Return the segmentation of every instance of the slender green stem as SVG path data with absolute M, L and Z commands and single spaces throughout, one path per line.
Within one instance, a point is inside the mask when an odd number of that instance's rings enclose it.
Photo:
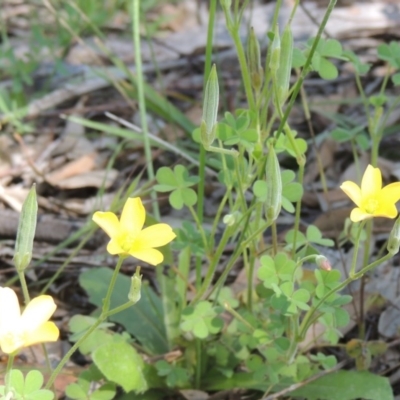
M 272 239 L 273 251 L 273 256 L 275 256 L 278 252 L 278 238 L 276 221 L 273 221 L 272 225 L 271 226 Z
M 4 376 L 8 378 L 5 381 L 5 385 L 6 385 L 4 394 L 7 396 L 8 392 L 9 392 L 10 376 L 7 377 L 7 375 L 11 372 L 15 356 L 15 354 L 9 354 L 8 360 L 7 362 L 6 371 L 4 375 Z
M 132 32 L 133 36 L 137 82 L 138 102 L 139 106 L 141 127 L 143 132 L 143 141 L 147 167 L 148 177 L 150 181 L 154 180 L 154 172 L 149 134 L 147 121 L 146 104 L 144 92 L 144 78 L 143 74 L 141 53 L 140 32 L 140 0 L 132 0 L 131 14 L 132 22 Z M 153 201 L 153 210 L 155 218 L 159 221 L 160 215 L 156 191 L 155 193 L 154 189 L 151 193 L 151 197 Z
M 226 190 L 224 195 L 218 207 L 213 223 L 211 231 L 210 240 L 210 248 L 214 248 L 216 229 L 217 231 L 218 224 L 220 221 L 222 212 L 223 212 L 225 205 L 230 195 L 231 191 L 231 187 L 226 187 Z
M 202 364 L 202 360 L 203 348 L 201 340 L 198 338 L 196 338 L 196 359 L 197 357 L 196 364 L 195 387 L 196 389 L 200 389 L 201 387 Z
M 17 270 L 18 275 L 22 289 L 24 300 L 24 301 L 26 305 L 30 302 L 30 297 L 26 281 L 24 271 L 21 271 Z
M 292 258 L 294 259 L 296 252 L 297 233 L 298 233 L 300 227 L 301 205 L 302 199 L 300 198 L 296 204 L 296 209 L 294 227 L 293 241 L 292 246 L 293 246 L 292 251 Z M 299 167 L 298 181 L 303 187 L 303 185 L 305 166 L 304 164 L 300 164 Z
M 353 257 L 349 275 L 352 280 L 354 276 L 357 263 L 358 253 L 360 242 L 361 235 L 366 222 L 367 221 L 362 221 L 359 226 L 359 227 L 353 250 Z
M 122 265 L 122 264 L 126 257 L 120 255 L 116 266 L 113 272 L 113 274 L 109 285 L 108 288 L 106 296 L 103 302 L 102 311 L 102 313 L 106 313 L 109 309 L 111 300 L 111 296 L 118 276 L 119 271 Z
M 315 52 L 321 37 L 324 31 L 329 18 L 336 4 L 337 0 L 330 0 L 326 11 L 322 21 L 318 29 L 317 35 L 314 40 L 306 61 L 299 78 L 294 86 L 293 92 L 286 109 L 277 131 L 277 139 L 282 132 L 285 125 L 289 115 L 293 107 L 298 94 L 305 78 L 309 71 L 310 66 Z
M 235 318 L 239 321 L 245 326 L 247 326 L 251 333 L 254 333 L 255 329 L 255 327 L 251 325 L 249 321 L 248 321 L 241 315 L 236 311 L 226 302 L 225 302 L 223 306 L 224 306 L 225 310 L 228 312 Z
M 196 223 L 197 227 L 202 239 L 204 248 L 207 254 L 210 250 L 209 249 L 209 244 L 206 237 L 204 229 L 193 207 L 191 206 L 187 206 L 192 215 L 192 216 Z
M 359 337 L 363 340 L 365 332 L 364 311 L 364 286 L 365 282 L 364 281 L 365 277 L 362 277 L 361 287 L 360 288 L 359 311 L 358 321 L 359 329 Z M 370 254 L 370 247 L 372 234 L 373 224 L 373 219 L 369 219 L 366 224 L 366 239 L 364 249 L 363 261 L 362 265 L 364 266 L 368 265 L 368 262 Z
M 289 365 L 292 364 L 292 363 L 297 352 L 298 346 L 298 316 L 295 315 L 289 318 L 289 332 L 287 333 L 287 337 L 290 338 L 290 344 L 289 349 L 288 349 L 286 358 Z
M 212 258 L 204 279 L 200 288 L 197 292 L 191 303 L 194 304 L 198 302 L 203 296 L 209 288 L 220 260 L 220 258 L 231 235 L 232 227 L 227 227 L 225 230 L 220 242 L 215 253 Z

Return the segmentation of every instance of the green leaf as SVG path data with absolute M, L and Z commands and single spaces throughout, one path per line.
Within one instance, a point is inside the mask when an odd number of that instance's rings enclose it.
M 293 51 L 292 64 L 293 68 L 299 68 L 305 65 L 307 58 L 301 50 L 297 48 L 294 48 Z
M 367 400 L 393 400 L 393 393 L 388 379 L 368 372 L 362 372 L 341 370 L 322 377 L 290 393 L 290 396 L 306 398 L 308 400 L 352 400 L 360 398 Z
M 179 190 L 174 190 L 169 196 L 169 201 L 172 207 L 178 210 L 182 209 L 184 204 L 184 201 L 182 197 L 182 192 Z
M 123 325 L 127 331 L 140 341 L 146 350 L 153 354 L 163 354 L 169 350 L 165 327 L 161 300 L 148 285 L 142 283 L 142 293 L 141 300 L 132 307 L 110 317 L 110 319 Z M 101 268 L 93 268 L 82 273 L 79 278 L 80 285 L 87 291 L 89 297 L 89 301 L 99 307 L 101 307 L 107 292 L 108 286 L 113 273 L 111 269 L 103 267 Z M 117 278 L 116 285 L 111 297 L 111 308 L 114 308 L 127 302 L 131 281 L 130 277 L 119 274 Z
M 341 143 L 346 142 L 352 139 L 352 135 L 348 130 L 341 128 L 335 128 L 330 134 L 332 138 L 333 139 L 338 142 Z
M 27 374 L 25 378 L 25 394 L 29 394 L 30 393 L 38 390 L 42 387 L 44 379 L 42 374 L 40 371 L 36 370 L 32 370 L 27 373 Z
M 397 73 L 392 76 L 392 81 L 395 86 L 400 86 L 400 73 Z
M 230 139 L 235 136 L 235 132 L 233 128 L 229 125 L 224 123 L 218 123 L 217 128 L 217 137 L 224 142 Z
M 157 180 L 160 184 L 169 185 L 173 188 L 177 186 L 175 175 L 171 168 L 167 167 L 162 167 L 157 170 L 156 177 Z
M 116 390 L 115 384 L 111 382 L 107 382 L 91 394 L 91 400 L 111 400 L 115 398 Z
M 195 191 L 193 189 L 189 188 L 185 188 L 181 190 L 181 195 L 183 202 L 186 206 L 190 207 L 194 206 L 197 202 L 197 195 Z
M 24 378 L 23 373 L 19 370 L 12 369 L 8 375 L 10 386 L 19 394 L 24 394 Z
M 195 307 L 189 306 L 183 310 L 182 315 L 181 329 L 186 332 L 192 332 L 194 336 L 195 336 L 203 340 L 211 334 L 219 333 L 223 326 L 223 322 L 217 315 L 216 308 L 212 306 L 212 304 L 207 301 L 198 302 Z
M 336 66 L 330 61 L 324 58 L 321 58 L 319 65 L 318 73 L 322 79 L 329 80 L 336 79 L 338 76 L 338 70 Z
M 282 192 L 282 194 L 285 198 L 291 202 L 296 202 L 300 200 L 303 195 L 303 187 L 300 183 L 296 182 L 294 182 L 284 185 Z
M 321 55 L 325 57 L 332 57 L 337 58 L 341 56 L 342 54 L 342 47 L 340 42 L 334 39 L 329 39 L 327 40 L 321 40 L 318 45 L 318 50 Z
M 87 391 L 84 390 L 80 385 L 76 383 L 73 383 L 68 385 L 65 392 L 68 397 L 75 400 L 83 400 L 87 398 Z
M 256 180 L 253 186 L 253 191 L 254 195 L 258 198 L 258 200 L 263 202 L 266 200 L 267 194 L 267 190 L 268 190 L 266 181 L 261 180 Z
M 122 341 L 113 341 L 99 347 L 95 350 L 92 356 L 96 365 L 107 379 L 120 385 L 126 392 L 130 391 L 134 391 L 139 393 L 144 392 L 147 388 L 147 384 L 143 374 L 144 362 L 134 348 L 126 342 Z
M 383 44 L 379 45 L 377 49 L 378 51 L 378 57 L 383 60 L 388 61 L 392 66 L 396 68 L 400 68 L 400 46 L 399 42 L 397 42 L 391 41 L 390 44 Z

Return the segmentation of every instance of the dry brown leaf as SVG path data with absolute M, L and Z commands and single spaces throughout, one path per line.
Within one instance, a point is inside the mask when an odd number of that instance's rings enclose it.
M 76 189 L 88 187 L 94 187 L 98 188 L 103 187 L 107 189 L 113 185 L 115 181 L 118 176 L 118 171 L 113 169 L 107 171 L 105 170 L 101 170 L 91 171 L 60 180 L 55 182 L 54 185 L 61 189 Z
M 68 178 L 84 174 L 87 172 L 92 170 L 96 165 L 95 160 L 95 154 L 93 153 L 91 154 L 87 154 L 81 157 L 66 164 L 59 169 L 47 175 L 46 180 L 50 183 L 55 186 L 60 186 L 60 183 Z

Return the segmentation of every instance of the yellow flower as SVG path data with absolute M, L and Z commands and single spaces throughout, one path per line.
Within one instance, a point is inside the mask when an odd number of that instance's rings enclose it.
M 400 198 L 400 182 L 390 184 L 382 188 L 382 180 L 381 171 L 377 168 L 368 165 L 361 182 L 361 187 L 351 181 L 345 181 L 340 187 L 358 207 L 351 211 L 350 219 L 354 222 L 358 222 L 373 217 L 384 217 L 392 219 L 396 217 L 398 212 L 396 207 L 396 203 Z
M 2 351 L 8 354 L 12 353 L 21 348 L 35 344 L 45 342 L 56 341 L 59 336 L 59 330 L 53 322 L 48 321 L 55 310 L 56 306 L 52 297 L 45 295 L 38 296 L 30 301 L 21 315 L 20 307 L 16 293 L 12 289 L 0 287 L 0 346 Z
M 153 248 L 163 246 L 172 241 L 176 236 L 169 225 L 162 223 L 153 225 L 142 230 L 145 221 L 146 215 L 145 209 L 140 198 L 128 198 L 123 208 L 121 216 L 119 221 L 115 214 L 111 212 L 95 212 L 93 216 L 93 221 L 97 223 L 108 235 L 111 239 L 108 244 L 107 250 L 110 254 L 129 255 L 152 265 L 160 264 L 163 260 L 162 252 Z

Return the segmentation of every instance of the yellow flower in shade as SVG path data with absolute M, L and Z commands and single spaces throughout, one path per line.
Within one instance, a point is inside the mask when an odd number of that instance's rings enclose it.
M 140 198 L 128 198 L 123 208 L 121 216 L 119 221 L 115 214 L 111 212 L 95 212 L 93 216 L 93 221 L 99 225 L 107 234 L 111 239 L 108 244 L 107 250 L 110 254 L 129 255 L 152 265 L 160 264 L 163 260 L 163 254 L 154 248 L 163 246 L 172 241 L 176 236 L 169 225 L 162 223 L 153 225 L 144 229 L 143 228 L 146 216 L 145 209 Z
M 21 314 L 19 303 L 16 293 L 12 289 L 0 287 L 0 347 L 3 352 L 9 354 L 14 352 L 20 348 L 43 342 L 52 342 L 57 340 L 59 336 L 59 330 L 53 322 L 48 321 L 56 309 L 56 306 L 52 297 L 47 295 L 41 295 L 31 300 Z
M 374 217 L 384 217 L 394 219 L 398 213 L 396 206 L 396 202 L 400 200 L 400 182 L 390 184 L 382 188 L 382 177 L 381 172 L 378 168 L 368 165 L 361 182 L 361 187 L 351 181 L 345 181 L 340 187 L 350 198 L 357 206 L 351 211 L 350 218 L 353 222 L 357 222 Z

